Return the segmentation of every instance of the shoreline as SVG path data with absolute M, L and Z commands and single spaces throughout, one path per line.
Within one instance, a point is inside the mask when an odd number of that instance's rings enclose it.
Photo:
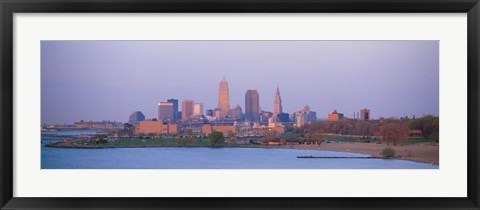
M 406 160 L 431 164 L 439 164 L 439 148 L 438 143 L 416 143 L 402 146 L 398 145 L 396 146 L 384 144 L 351 142 L 349 143 L 324 143 L 320 145 L 232 145 L 230 144 L 212 147 L 210 146 L 194 146 L 190 145 L 186 146 L 156 145 L 141 145 L 115 146 L 103 146 L 101 145 L 95 146 L 80 144 L 73 144 L 79 141 L 71 141 L 67 142 L 58 142 L 46 144 L 45 147 L 78 149 L 103 149 L 126 148 L 163 148 L 167 147 L 182 148 L 254 148 L 277 149 L 288 149 L 311 150 L 344 152 L 369 155 L 372 157 L 381 158 L 381 151 L 386 147 L 390 147 L 394 149 L 396 153 L 392 159 Z

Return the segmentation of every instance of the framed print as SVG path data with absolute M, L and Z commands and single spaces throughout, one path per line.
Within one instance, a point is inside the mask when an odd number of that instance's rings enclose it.
M 223 209 L 317 208 L 322 209 L 388 208 L 403 209 L 478 209 L 478 18 L 478 1 L 367 1 L 232 1 L 88 1 L 2 1 L 2 77 L 1 204 L 4 209 L 96 208 Z

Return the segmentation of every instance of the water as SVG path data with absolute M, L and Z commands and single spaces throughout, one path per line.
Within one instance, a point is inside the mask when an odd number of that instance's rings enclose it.
M 176 148 L 172 147 L 166 148 L 123 148 L 101 149 L 78 149 L 56 148 L 44 147 L 54 140 L 43 140 L 41 150 L 41 165 L 42 169 L 438 169 L 438 165 L 429 164 L 410 161 L 391 159 L 339 159 L 297 158 L 297 156 L 330 156 L 353 157 L 367 157 L 368 155 L 339 152 L 308 150 L 286 149 L 240 148 Z

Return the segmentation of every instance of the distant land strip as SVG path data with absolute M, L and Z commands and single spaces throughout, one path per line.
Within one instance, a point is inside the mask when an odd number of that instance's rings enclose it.
M 297 158 L 317 158 L 334 159 L 387 159 L 389 158 L 377 157 L 370 156 L 364 157 L 351 157 L 335 156 L 297 156 Z

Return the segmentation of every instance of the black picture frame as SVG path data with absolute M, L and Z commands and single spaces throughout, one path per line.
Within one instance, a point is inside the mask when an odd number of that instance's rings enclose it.
M 479 154 L 478 134 L 480 130 L 478 124 L 479 114 L 478 110 L 479 88 L 479 32 L 480 6 L 478 0 L 319 0 L 139 0 L 69 0 L 0 0 L 1 14 L 1 54 L 0 58 L 1 70 L 1 135 L 0 154 L 1 158 L 0 173 L 0 206 L 4 209 L 65 209 L 69 208 L 84 209 L 375 209 L 479 209 Z M 468 180 L 467 197 L 463 198 L 300 198 L 39 198 L 13 197 L 13 122 L 13 111 L 15 107 L 13 100 L 13 13 L 125 13 L 154 13 L 158 12 L 173 13 L 199 13 L 204 12 L 221 13 L 278 13 L 282 12 L 293 13 L 415 13 L 467 13 L 468 41 L 468 162 Z

